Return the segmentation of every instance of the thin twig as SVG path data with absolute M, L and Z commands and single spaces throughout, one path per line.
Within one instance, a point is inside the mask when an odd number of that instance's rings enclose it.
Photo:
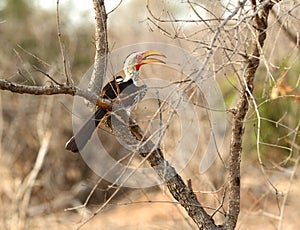
M 64 45 L 61 37 L 60 22 L 59 5 L 59 0 L 57 0 L 56 17 L 57 15 L 57 31 L 58 39 L 60 47 L 60 49 L 62 57 L 63 65 L 64 69 L 64 73 L 66 80 L 66 84 L 68 85 L 70 84 L 72 80 L 69 76 L 67 66 L 67 61 L 65 53 Z
M 41 63 L 45 66 L 50 67 L 50 64 L 43 60 L 41 58 L 27 50 L 20 45 L 17 45 L 21 50 L 36 60 Z
M 294 33 L 286 26 L 284 20 L 283 22 L 282 17 L 278 16 L 275 11 L 276 10 L 272 9 L 271 12 L 272 13 L 275 18 L 276 16 L 276 22 L 278 22 L 283 30 L 284 32 L 290 40 L 292 42 L 295 44 L 295 47 L 300 48 L 300 44 L 299 31 L 297 31 Z
M 52 133 L 50 131 L 45 133 L 43 138 L 41 144 L 36 160 L 34 167 L 25 179 L 21 186 L 17 195 L 17 196 L 21 202 L 19 209 L 20 209 L 19 225 L 19 229 L 24 229 L 26 222 L 27 211 L 29 204 L 29 203 L 31 196 L 32 189 L 35 183 L 37 177 L 43 165 L 44 161 L 45 158 L 48 151 L 48 148 L 50 141 Z
M 31 66 L 37 71 L 41 73 L 47 77 L 56 84 L 60 86 L 62 86 L 64 85 L 58 82 L 48 74 L 34 65 Z
M 112 13 L 122 4 L 122 0 L 120 0 L 118 4 L 110 11 L 106 14 L 108 15 Z

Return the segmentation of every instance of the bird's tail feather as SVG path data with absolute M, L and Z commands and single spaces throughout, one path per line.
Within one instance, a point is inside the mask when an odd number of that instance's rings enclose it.
M 106 110 L 99 108 L 84 124 L 80 129 L 66 144 L 65 148 L 70 151 L 74 152 L 78 152 L 84 148 L 84 147 L 91 137 L 94 131 L 100 122 L 103 117 L 105 116 L 106 112 Z

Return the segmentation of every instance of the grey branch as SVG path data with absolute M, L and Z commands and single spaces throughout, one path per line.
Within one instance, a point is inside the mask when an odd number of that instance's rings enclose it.
M 7 80 L 0 79 L 0 89 L 2 90 L 6 90 L 15 93 L 23 94 L 42 95 L 52 95 L 63 94 L 70 95 L 74 96 L 75 95 L 82 97 L 86 99 L 92 103 L 102 107 L 105 108 L 111 108 L 111 103 L 107 100 L 101 98 L 92 92 L 89 91 L 76 86 L 64 85 L 57 85 L 49 87 L 37 86 L 24 85 L 12 82 L 11 82 Z
M 116 125 L 117 129 L 114 130 L 115 135 L 122 139 L 122 140 L 128 144 L 138 146 L 138 151 L 141 156 L 146 158 L 148 162 L 168 188 L 173 197 L 184 207 L 189 215 L 197 225 L 199 229 L 221 229 L 215 225 L 213 219 L 209 216 L 201 205 L 192 189 L 187 186 L 176 171 L 164 158 L 161 149 L 150 140 L 145 140 L 144 135 L 138 125 L 134 121 L 129 124 L 119 119 L 114 119 L 117 121 L 121 121 Z M 92 103 L 105 108 L 111 109 L 111 104 L 90 91 L 82 89 L 76 86 L 62 85 L 57 85 L 49 87 L 35 86 L 24 85 L 11 82 L 6 80 L 0 79 L 0 90 L 7 90 L 11 92 L 23 94 L 42 95 L 55 95 L 59 94 L 76 95 L 80 96 L 88 100 Z M 126 110 L 122 116 L 127 116 Z M 129 120 L 128 116 L 125 120 Z
M 300 43 L 299 34 L 297 36 L 297 31 L 296 33 L 292 32 L 292 30 L 286 26 L 286 24 L 282 18 L 276 14 L 275 10 L 272 9 L 271 12 L 276 18 L 277 19 L 276 22 L 278 22 L 283 30 L 284 32 L 290 40 L 292 42 L 299 48 L 300 47 Z
M 111 115 L 115 117 L 114 121 L 116 129 L 114 129 L 114 133 L 117 137 L 122 139 L 126 143 L 131 146 L 136 146 L 138 152 L 142 157 L 146 158 L 148 162 L 160 178 L 168 188 L 174 199 L 176 199 L 187 212 L 188 214 L 198 226 L 198 229 L 211 230 L 222 229 L 222 226 L 216 226 L 213 219 L 209 216 L 200 203 L 192 189 L 186 185 L 181 177 L 165 158 L 159 146 L 151 141 L 149 138 L 145 137 L 139 126 L 129 118 L 125 110 L 120 110 Z
M 97 94 L 99 94 L 101 90 L 103 83 L 103 79 L 105 79 L 107 60 L 108 47 L 107 36 L 107 17 L 104 2 L 103 0 L 93 0 L 94 6 L 94 10 L 96 15 L 95 18 L 96 22 L 95 23 L 95 42 L 96 50 L 94 63 L 94 67 L 91 79 L 89 83 L 89 90 Z
M 229 166 L 228 164 L 229 172 L 229 198 L 228 211 L 225 225 L 227 229 L 233 229 L 235 228 L 240 210 L 240 166 L 244 128 L 244 121 L 249 108 L 249 94 L 253 92 L 255 74 L 260 62 L 260 51 L 264 44 L 266 37 L 266 30 L 268 26 L 268 17 L 270 9 L 272 9 L 274 2 L 270 1 L 265 3 L 265 5 L 261 7 L 261 11 L 253 18 L 253 27 L 256 31 L 256 36 L 252 43 L 252 50 L 245 65 L 244 79 L 241 83 L 240 97 L 233 111 L 232 131 L 230 147 Z M 254 0 L 251 4 L 255 4 Z

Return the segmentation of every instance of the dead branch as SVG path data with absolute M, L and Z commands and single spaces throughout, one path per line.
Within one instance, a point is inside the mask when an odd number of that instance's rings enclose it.
M 240 166 L 243 136 L 244 132 L 244 120 L 249 109 L 249 96 L 253 91 L 254 85 L 253 85 L 255 74 L 260 62 L 260 51 L 264 44 L 266 37 L 266 30 L 268 26 L 268 20 L 269 12 L 275 3 L 272 0 L 267 2 L 263 2 L 264 6 L 259 6 L 260 10 L 255 16 L 253 20 L 253 27 L 256 33 L 256 37 L 252 43 L 252 50 L 246 63 L 244 74 L 244 82 L 241 81 L 240 97 L 233 111 L 232 132 L 231 136 L 229 166 L 228 164 L 229 172 L 229 203 L 226 221 L 226 229 L 233 229 L 235 228 L 240 210 Z M 256 8 L 255 1 L 252 1 L 254 11 Z
M 53 82 L 58 85 L 61 86 L 62 86 L 64 85 L 58 82 L 47 73 L 42 70 L 34 65 L 32 65 L 33 69 L 37 70 L 36 71 L 41 73 L 48 78 Z
M 289 40 L 295 44 L 295 46 L 299 48 L 300 46 L 300 41 L 299 34 L 297 32 L 295 33 L 292 32 L 291 29 L 286 26 L 284 20 L 283 22 L 282 17 L 278 16 L 275 11 L 276 10 L 272 9 L 271 12 L 276 18 L 276 22 L 278 22 L 280 26 L 283 30 L 286 35 L 289 39 Z
M 159 176 L 160 178 L 168 188 L 170 192 L 174 199 L 178 201 L 197 225 L 199 229 L 205 229 L 209 230 L 216 229 L 221 229 L 221 226 L 216 226 L 213 219 L 210 217 L 198 200 L 192 188 L 186 185 L 180 175 L 176 172 L 175 168 L 170 165 L 168 161 L 164 157 L 164 155 L 159 147 L 158 147 L 152 142 L 148 140 L 144 141 L 144 135 L 140 129 L 137 125 L 133 125 L 130 130 L 138 142 L 147 144 L 146 145 L 147 152 L 140 152 L 140 155 L 145 158 L 147 158 L 147 160 L 151 166 Z M 121 135 L 124 138 L 125 133 Z M 128 135 L 125 136 L 128 138 Z
M 69 77 L 69 72 L 68 70 L 69 64 L 67 59 L 66 56 L 64 45 L 62 38 L 60 27 L 60 22 L 59 5 L 59 0 L 57 0 L 56 14 L 57 18 L 57 31 L 58 39 L 60 47 L 60 51 L 61 51 L 63 65 L 64 69 L 64 73 L 66 80 L 67 86 L 70 83 L 72 83 L 72 80 L 70 76 Z
M 111 115 L 114 116 L 115 128 L 113 131 L 116 136 L 130 146 L 136 146 L 136 151 L 144 158 L 145 158 L 160 178 L 163 183 L 167 186 L 171 194 L 181 205 L 186 210 L 188 214 L 197 225 L 198 229 L 205 230 L 222 229 L 222 226 L 215 225 L 214 221 L 206 212 L 198 200 L 192 188 L 186 185 L 181 177 L 165 158 L 163 153 L 159 146 L 146 137 L 138 125 L 128 117 L 126 110 L 121 109 Z M 91 218 L 99 213 L 103 209 L 102 205 L 93 215 Z M 88 221 L 89 219 L 81 224 L 80 227 Z
M 96 50 L 94 62 L 94 67 L 91 79 L 88 86 L 89 90 L 98 94 L 100 93 L 103 84 L 103 80 L 106 73 L 107 57 L 108 50 L 107 33 L 107 18 L 106 11 L 104 3 L 104 0 L 93 0 L 94 5 L 95 17 L 95 45 Z
M 20 230 L 25 228 L 27 213 L 27 209 L 28 209 L 32 191 L 34 185 L 36 181 L 38 175 L 41 170 L 46 156 L 48 151 L 48 148 L 50 141 L 52 133 L 49 131 L 44 134 L 38 154 L 36 160 L 35 164 L 33 168 L 29 174 L 27 176 L 19 189 L 17 196 L 19 203 L 20 201 L 19 210 L 20 214 L 18 226 Z
M 142 144 L 143 147 L 138 150 L 142 157 L 146 157 L 151 166 L 165 183 L 173 197 L 183 206 L 200 229 L 218 229 L 214 222 L 205 211 L 197 199 L 195 194 L 185 183 L 173 167 L 165 160 L 161 151 L 155 144 L 148 140 L 146 141 L 142 139 L 144 135 L 138 125 L 134 123 L 129 129 L 128 124 L 121 123 L 118 127 L 120 129 L 115 130 L 115 134 L 119 136 L 124 141 L 129 144 L 138 145 Z M 0 89 L 23 94 L 23 93 L 37 95 L 47 95 L 64 94 L 81 96 L 95 104 L 96 104 L 104 108 L 111 109 L 110 104 L 103 103 L 103 100 L 93 93 L 75 86 L 69 86 L 65 85 L 61 86 L 55 86 L 47 88 L 39 86 L 31 86 L 23 85 L 0 79 Z
M 24 85 L 12 82 L 11 82 L 7 80 L 0 79 L 0 89 L 2 90 L 6 90 L 15 93 L 23 94 L 42 95 L 52 95 L 63 94 L 75 96 L 76 95 L 84 98 L 96 105 L 109 110 L 111 109 L 111 105 L 110 101 L 101 98 L 97 95 L 92 92 L 89 91 L 81 88 L 77 86 L 64 85 L 60 86 L 61 85 L 48 87 L 38 86 L 34 86 Z

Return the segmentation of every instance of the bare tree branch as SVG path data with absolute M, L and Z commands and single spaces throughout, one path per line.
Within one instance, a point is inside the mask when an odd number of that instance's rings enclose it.
M 42 73 L 42 74 L 51 80 L 51 81 L 60 86 L 62 86 L 64 85 L 58 82 L 47 73 L 40 69 L 34 65 L 32 67 L 38 72 Z
M 76 86 L 71 86 L 67 85 L 57 86 L 46 87 L 38 86 L 29 86 L 11 82 L 6 80 L 0 79 L 0 89 L 10 91 L 14 93 L 24 94 L 41 95 L 55 95 L 59 94 L 76 95 L 84 98 L 96 105 L 106 109 L 111 110 L 111 103 L 107 100 L 101 98 L 92 92 L 89 91 Z
M 165 158 L 163 153 L 159 146 L 151 141 L 150 139 L 144 136 L 144 134 L 138 125 L 133 121 L 128 118 L 125 110 L 120 110 L 113 114 L 116 118 L 114 119 L 117 129 L 114 130 L 114 134 L 119 138 L 120 138 L 126 143 L 131 146 L 137 146 L 137 152 L 144 158 L 146 158 L 149 163 L 154 170 L 167 187 L 172 195 L 181 205 L 186 210 L 188 214 L 198 226 L 198 229 L 205 229 L 209 230 L 216 229 L 221 229 L 221 226 L 216 226 L 213 219 L 209 216 L 200 203 L 197 198 L 195 194 L 191 188 L 185 184 L 181 177 Z M 128 123 L 124 121 L 129 121 L 129 125 Z
M 66 80 L 67 86 L 72 80 L 69 75 L 68 62 L 66 57 L 64 45 L 61 37 L 60 24 L 59 4 L 59 0 L 57 0 L 57 6 L 56 10 L 57 20 L 57 29 L 58 39 L 60 47 L 60 49 L 62 57 L 64 72 L 64 73 Z
M 271 13 L 277 18 L 276 20 L 280 25 L 287 36 L 290 40 L 292 42 L 296 45 L 295 46 L 299 48 L 300 46 L 300 42 L 299 33 L 297 34 L 294 33 L 286 26 L 281 17 L 278 16 L 274 10 L 273 8 L 271 11 Z
M 108 49 L 107 34 L 107 17 L 104 2 L 104 0 L 93 0 L 94 5 L 95 17 L 96 22 L 95 23 L 95 42 L 96 50 L 94 62 L 94 67 L 91 79 L 88 86 L 89 90 L 97 94 L 97 96 L 100 92 L 103 84 L 103 80 L 106 72 L 107 58 Z
M 47 131 L 44 135 L 44 137 L 42 137 L 41 144 L 33 169 L 31 171 L 24 180 L 24 181 L 21 185 L 18 191 L 17 197 L 20 202 L 19 215 L 20 215 L 19 219 L 18 224 L 19 229 L 24 229 L 26 225 L 26 221 L 29 221 L 26 219 L 27 215 L 27 211 L 29 207 L 29 203 L 31 198 L 31 194 L 35 183 L 44 163 L 46 155 L 47 155 L 48 151 L 49 144 L 51 139 L 52 133 L 51 131 Z
M 240 166 L 243 136 L 244 132 L 244 121 L 249 108 L 249 96 L 253 91 L 254 85 L 253 85 L 255 74 L 260 62 L 260 51 L 264 44 L 266 37 L 266 30 L 268 26 L 268 17 L 270 9 L 272 9 L 274 2 L 269 0 L 261 9 L 261 12 L 255 16 L 253 26 L 256 31 L 256 37 L 252 43 L 252 51 L 246 63 L 245 67 L 244 82 L 241 83 L 240 97 L 233 111 L 232 130 L 230 148 L 230 155 L 228 169 L 229 167 L 229 203 L 226 224 L 226 229 L 233 229 L 235 228 L 240 210 Z M 254 6 L 254 11 L 256 8 L 255 1 L 251 1 Z
M 250 51 L 238 51 L 234 45 L 232 48 L 223 41 L 230 42 L 225 39 L 218 42 L 220 32 L 223 27 L 229 21 L 235 22 L 238 19 L 232 18 L 208 19 L 202 18 L 196 8 L 193 8 L 191 2 L 189 1 L 191 7 L 195 14 L 201 19 L 197 20 L 166 19 L 162 19 L 153 15 L 147 3 L 147 8 L 150 12 L 151 18 L 146 19 L 159 29 L 168 37 L 175 39 L 184 39 L 198 44 L 209 51 L 206 61 L 206 63 L 217 49 L 220 49 L 238 54 L 245 58 L 242 63 L 238 58 L 238 63 L 242 66 L 243 72 L 239 78 L 240 89 L 238 89 L 239 94 L 239 98 L 234 108 L 229 110 L 233 113 L 228 171 L 228 188 L 225 188 L 221 204 L 211 216 L 207 213 L 203 206 L 198 200 L 192 188 L 191 181 L 186 184 L 182 178 L 164 157 L 159 141 L 154 143 L 141 130 L 135 121 L 130 120 L 126 113 L 122 114 L 122 110 L 111 115 L 116 117 L 115 121 L 116 123 L 113 132 L 117 137 L 129 145 L 137 146 L 134 151 L 143 157 L 151 166 L 166 186 L 174 198 L 186 211 L 200 229 L 235 229 L 240 211 L 240 170 L 241 156 L 244 134 L 244 125 L 247 114 L 249 110 L 250 102 L 255 99 L 252 95 L 254 87 L 254 81 L 257 70 L 259 66 L 268 27 L 268 18 L 273 6 L 277 1 L 267 0 L 252 0 L 253 14 L 245 16 L 235 27 L 239 27 L 243 22 L 247 22 L 252 19 L 251 31 L 254 35 Z M 106 17 L 107 17 L 103 0 L 93 0 L 96 14 L 96 50 L 93 75 L 89 84 L 89 91 L 69 84 L 68 79 L 66 84 L 61 84 L 45 72 L 35 67 L 33 67 L 54 82 L 50 87 L 23 85 L 0 79 L 0 90 L 5 90 L 16 93 L 38 95 L 50 95 L 65 94 L 74 96 L 77 95 L 86 99 L 92 103 L 111 111 L 112 105 L 110 102 L 99 97 L 98 95 L 101 88 L 106 71 L 107 54 L 108 50 Z M 191 36 L 179 35 L 175 33 L 176 37 L 166 29 L 159 25 L 157 22 L 199 22 L 206 23 L 208 28 L 214 28 L 206 22 L 220 20 L 224 22 L 215 30 L 213 29 L 209 32 L 216 33 L 210 43 L 195 39 Z M 223 208 L 223 202 L 228 196 L 228 206 L 227 215 L 223 226 L 217 226 L 214 222 L 213 215 L 221 208 Z M 299 45 L 299 38 L 288 35 L 294 41 L 296 46 Z M 282 224 L 284 209 L 282 209 L 280 215 L 280 227 Z M 296 168 L 299 162 L 298 157 L 291 179 L 293 179 Z M 105 205 L 92 214 L 94 216 L 100 212 Z M 285 31 L 285 28 L 279 17 L 277 19 Z M 107 204 L 114 196 L 115 192 L 107 201 Z M 235 61 L 230 55 L 227 60 Z M 248 8 L 241 5 L 242 11 Z M 287 194 L 283 202 L 286 203 Z M 66 68 L 64 73 L 67 75 Z M 259 120 L 264 118 L 257 117 Z M 64 59 L 64 51 L 62 53 Z M 243 1 L 240 4 L 247 2 Z

